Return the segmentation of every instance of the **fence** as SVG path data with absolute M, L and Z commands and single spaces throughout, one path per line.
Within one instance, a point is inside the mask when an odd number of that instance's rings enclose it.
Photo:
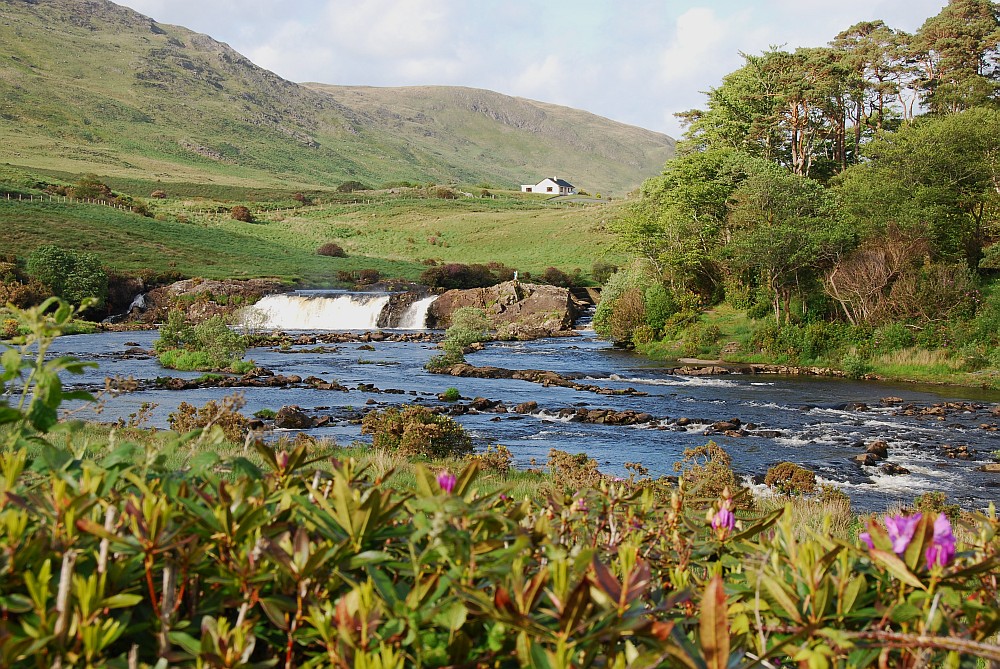
M 20 192 L 15 199 L 9 191 L 6 195 L 6 201 L 32 202 L 52 202 L 74 204 L 86 204 L 106 206 L 135 213 L 135 208 L 122 204 L 94 198 L 75 198 L 67 196 L 51 195 L 52 194 L 35 196 L 30 193 L 26 199 Z

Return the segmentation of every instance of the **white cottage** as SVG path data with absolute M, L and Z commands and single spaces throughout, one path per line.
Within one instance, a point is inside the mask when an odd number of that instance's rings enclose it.
M 563 179 L 556 177 L 553 177 L 544 179 L 536 184 L 521 185 L 521 191 L 531 193 L 544 193 L 556 195 L 563 195 L 576 194 L 576 188 L 571 184 Z

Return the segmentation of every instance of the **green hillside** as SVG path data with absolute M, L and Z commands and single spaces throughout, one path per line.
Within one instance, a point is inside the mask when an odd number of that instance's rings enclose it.
M 226 45 L 181 27 L 162 25 L 131 10 L 103 0 L 82 3 L 75 0 L 0 0 L 0 162 L 41 170 L 74 173 L 92 172 L 110 177 L 267 187 L 329 188 L 350 179 L 376 185 L 396 180 L 447 183 L 481 183 L 510 188 L 551 175 L 563 176 L 589 191 L 621 195 L 660 169 L 673 150 L 673 139 L 575 110 L 477 90 L 448 88 L 368 89 L 297 85 L 259 67 Z

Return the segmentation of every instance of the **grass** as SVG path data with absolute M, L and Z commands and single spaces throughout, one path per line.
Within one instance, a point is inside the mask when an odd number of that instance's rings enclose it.
M 22 202 L 0 199 L 0 226 L 5 230 L 8 248 L 25 257 L 38 245 L 49 244 L 95 253 L 108 266 L 123 273 L 151 270 L 156 274 L 226 278 L 274 277 L 310 285 L 333 285 L 339 272 L 374 268 L 386 277 L 417 279 L 428 261 L 480 263 L 495 261 L 536 274 L 551 266 L 588 273 L 595 257 L 614 243 L 604 224 L 615 213 L 616 205 L 554 204 L 513 194 L 495 199 L 468 198 L 453 200 L 419 197 L 419 190 L 406 197 L 380 193 L 345 195 L 324 194 L 322 204 L 304 207 L 292 199 L 292 192 L 278 189 L 265 192 L 270 199 L 260 202 L 246 201 L 254 213 L 255 223 L 245 223 L 231 219 L 229 202 L 199 198 L 173 198 L 149 201 L 155 219 L 103 206 L 44 201 Z M 347 258 L 320 257 L 315 251 L 326 242 L 338 242 L 347 252 Z M 7 174 L 12 183 L 31 182 L 32 177 Z M 247 195 L 253 192 L 227 188 L 228 195 Z M 39 174 L 34 181 L 51 177 Z
M 180 27 L 152 24 L 130 10 L 110 4 L 51 0 L 42 5 L 6 2 L 0 30 L 0 134 L 6 161 L 18 166 L 75 173 L 92 172 L 172 190 L 174 184 L 202 184 L 206 187 L 325 189 L 353 179 L 373 186 L 392 181 L 486 184 L 507 189 L 557 173 L 589 191 L 623 195 L 660 170 L 673 151 L 673 139 L 579 111 L 466 88 L 435 87 L 399 89 L 308 87 L 289 82 L 261 69 L 227 47 Z

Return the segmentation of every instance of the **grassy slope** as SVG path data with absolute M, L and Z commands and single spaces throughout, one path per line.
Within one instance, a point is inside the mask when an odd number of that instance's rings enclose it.
M 103 0 L 81 3 L 71 0 L 49 0 L 37 4 L 14 0 L 0 1 L 0 162 L 72 173 L 94 172 L 104 176 L 252 186 L 328 187 L 352 178 L 374 185 L 400 179 L 434 182 L 490 183 L 510 187 L 557 172 L 591 191 L 623 193 L 659 170 L 674 148 L 671 138 L 573 110 L 469 89 L 426 88 L 419 95 L 394 89 L 379 92 L 376 105 L 366 96 L 340 96 L 294 84 L 259 68 L 228 47 L 180 27 L 160 25 L 136 13 Z
M 384 276 L 414 279 L 426 268 L 420 261 L 431 258 L 447 262 L 501 262 L 524 271 L 538 272 L 549 266 L 589 271 L 592 263 L 614 241 L 602 225 L 617 205 L 562 205 L 521 198 L 443 200 L 368 194 L 358 203 L 334 202 L 292 210 L 252 204 L 257 222 L 251 224 L 234 221 L 228 214 L 229 204 L 200 199 L 171 199 L 151 202 L 156 220 L 98 205 L 0 201 L 0 227 L 6 232 L 4 248 L 23 256 L 43 243 L 96 253 L 109 267 L 124 271 L 149 270 L 212 278 L 271 276 L 313 284 L 330 284 L 339 270 L 378 269 Z M 325 242 L 337 242 L 349 253 L 346 259 L 317 256 L 314 251 Z

